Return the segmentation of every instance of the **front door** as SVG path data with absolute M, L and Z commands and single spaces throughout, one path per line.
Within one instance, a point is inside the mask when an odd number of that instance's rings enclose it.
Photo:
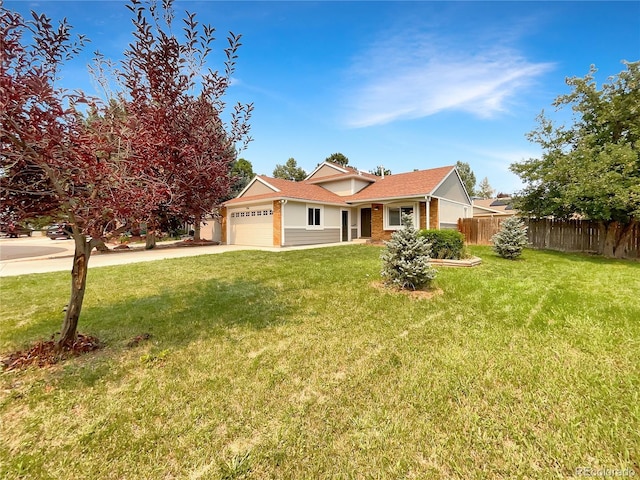
M 348 211 L 341 211 L 342 216 L 341 219 L 341 241 L 348 241 L 349 239 L 349 231 L 348 233 L 349 225 L 349 216 Z
M 371 237 L 371 229 L 372 217 L 371 208 L 361 208 L 361 237 Z

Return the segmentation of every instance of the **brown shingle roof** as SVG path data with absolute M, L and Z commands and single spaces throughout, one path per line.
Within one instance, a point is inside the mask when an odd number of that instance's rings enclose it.
M 270 193 L 241 197 L 225 202 L 225 205 L 232 205 L 252 201 L 286 198 L 308 201 L 346 205 L 353 202 L 382 200 L 394 198 L 405 198 L 413 196 L 420 196 L 432 194 L 435 189 L 454 170 L 454 166 L 443 167 L 385 176 L 384 178 L 375 177 L 376 181 L 354 195 L 346 196 L 339 196 L 316 184 L 315 180 L 296 182 L 263 176 L 258 176 L 258 178 L 281 191 Z M 351 178 L 356 170 L 346 166 L 349 172 L 342 175 L 346 178 Z
M 354 195 L 346 197 L 347 201 L 381 200 L 391 198 L 395 198 L 425 195 L 431 194 L 434 190 L 451 172 L 456 167 L 452 166 L 431 169 L 390 175 L 385 176 Z
M 510 197 L 503 199 L 473 199 L 473 206 L 485 209 L 490 212 L 499 212 L 506 215 L 512 215 L 516 213 L 512 206 Z
M 362 172 L 354 167 L 346 166 L 345 165 L 344 169 L 348 170 L 351 174 L 361 176 L 367 178 L 367 179 L 376 181 L 381 178 L 380 177 L 370 173 L 366 172 Z
M 283 198 L 299 199 L 302 200 L 346 205 L 344 198 L 339 196 L 334 193 L 329 191 L 324 188 L 305 181 L 297 182 L 281 179 L 262 176 L 257 177 L 281 191 L 257 195 L 239 197 L 225 202 L 225 205 L 231 205 L 244 202 L 250 200 L 263 200 Z

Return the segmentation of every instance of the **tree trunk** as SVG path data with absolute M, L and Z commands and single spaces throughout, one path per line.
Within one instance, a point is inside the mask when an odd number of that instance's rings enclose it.
M 148 250 L 155 248 L 156 244 L 156 238 L 155 231 L 149 230 L 148 229 L 146 236 L 145 249 Z
M 603 248 L 601 252 L 603 256 L 611 258 L 625 258 L 627 251 L 625 248 L 630 236 L 637 221 L 634 219 L 629 222 L 621 225 L 617 222 L 607 222 L 603 223 L 604 236 L 605 236 Z
M 104 252 L 109 252 L 110 250 L 102 239 L 96 239 L 96 242 L 95 247 L 97 251 Z
M 195 219 L 194 228 L 194 233 L 193 240 L 196 241 L 200 241 L 201 239 L 201 224 L 202 220 L 201 216 L 197 216 Z
M 71 273 L 71 293 L 70 298 L 62 326 L 60 339 L 58 341 L 57 348 L 61 349 L 67 344 L 73 344 L 76 338 L 78 321 L 80 316 L 85 292 L 88 263 L 92 248 L 96 245 L 91 241 L 87 241 L 85 235 L 74 233 L 75 248 L 72 272 Z

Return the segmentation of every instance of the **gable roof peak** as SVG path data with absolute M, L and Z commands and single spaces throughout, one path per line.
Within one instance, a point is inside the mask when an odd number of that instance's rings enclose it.
M 446 166 L 434 168 L 401 173 L 390 175 L 386 175 L 384 178 L 378 177 L 378 181 L 373 183 L 352 196 L 350 200 L 359 201 L 364 201 L 415 196 L 430 195 L 451 175 L 455 168 L 454 166 Z
M 270 178 L 263 175 L 255 175 L 244 188 L 240 192 L 235 198 L 242 197 L 254 184 L 258 182 L 264 185 L 275 192 L 281 191 L 271 183 L 269 182 Z
M 304 179 L 308 180 L 312 178 L 322 167 L 327 166 L 336 170 L 337 174 L 342 173 L 347 173 L 347 170 L 346 170 L 339 165 L 336 164 L 332 162 L 325 161 L 319 164 L 318 164 L 316 168 Z

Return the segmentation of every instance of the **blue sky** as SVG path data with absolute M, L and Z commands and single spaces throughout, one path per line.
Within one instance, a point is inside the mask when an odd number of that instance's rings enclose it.
M 218 31 L 217 48 L 224 49 L 227 30 L 243 36 L 234 83 L 228 101 L 254 102 L 251 145 L 240 155 L 252 162 L 255 172 L 270 175 L 274 167 L 292 157 L 309 172 L 334 151 L 344 153 L 355 167 L 368 171 L 381 164 L 395 173 L 454 164 L 458 159 L 470 164 L 479 182 L 485 175 L 496 190 L 511 193 L 521 187 L 519 179 L 508 171 L 510 163 L 540 155 L 537 146 L 528 142 L 524 135 L 535 127 L 535 118 L 542 109 L 553 115 L 552 102 L 557 95 L 568 92 L 565 77 L 584 76 L 595 63 L 599 83 L 625 69 L 622 60 L 640 61 L 640 2 L 369 2 L 175 1 L 176 12 L 195 11 L 200 22 L 212 24 Z M 131 39 L 130 14 L 123 1 L 84 1 L 5 1 L 5 7 L 27 14 L 31 9 L 57 20 L 66 16 L 76 32 L 87 35 L 91 41 L 81 57 L 65 66 L 61 85 L 96 94 L 86 68 L 95 49 L 117 61 Z M 221 66 L 212 58 L 213 68 Z

